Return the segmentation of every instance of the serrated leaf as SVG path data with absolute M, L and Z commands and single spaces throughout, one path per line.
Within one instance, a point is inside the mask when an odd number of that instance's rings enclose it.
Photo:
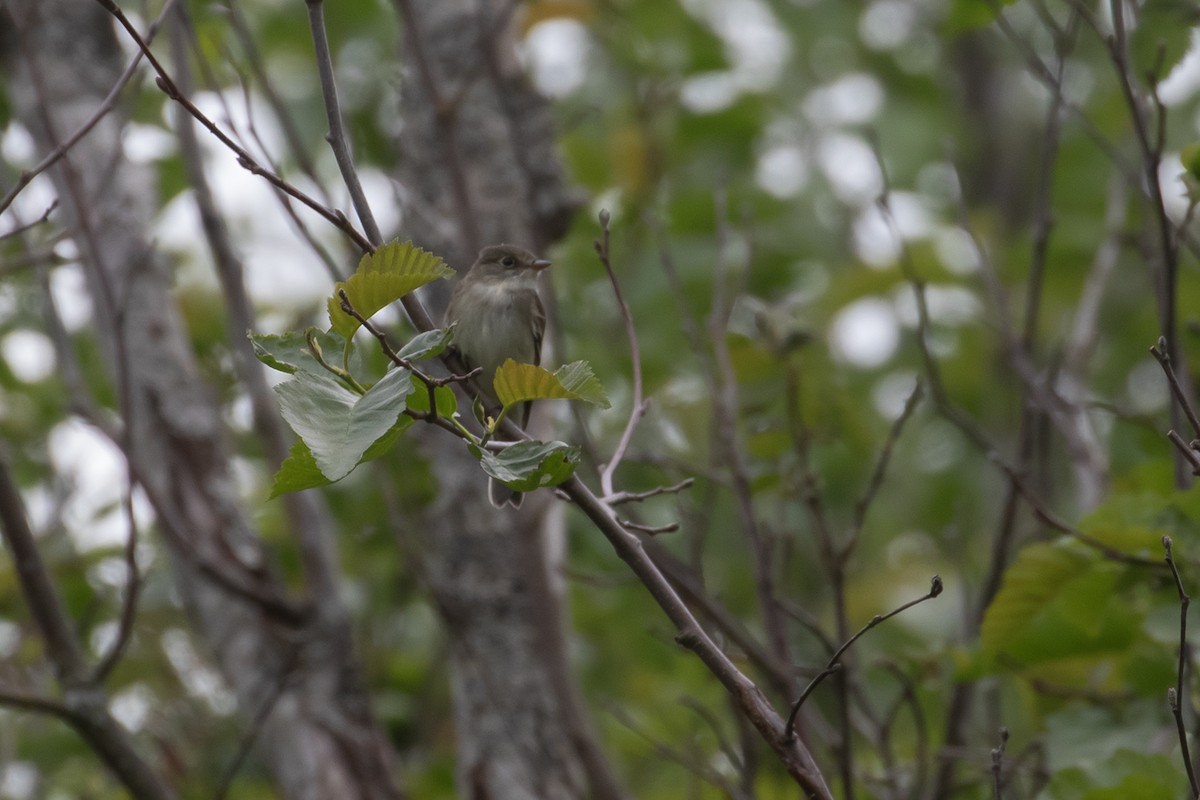
M 268 499 L 273 499 L 280 495 L 328 485 L 334 482 L 328 478 L 321 472 L 311 451 L 302 439 L 296 439 L 288 456 L 283 462 L 274 477 L 272 488 Z M 404 430 L 411 426 L 415 420 L 403 414 L 388 433 L 376 440 L 361 457 L 358 463 L 364 463 L 380 457 L 390 450 Z
M 328 374 L 311 352 L 308 337 L 312 335 L 314 343 L 325 353 L 340 354 L 344 351 L 345 341 L 340 335 L 323 332 L 310 327 L 307 331 L 290 331 L 280 335 L 248 333 L 255 355 L 262 363 L 276 370 L 290 374 L 302 371 L 318 374 Z
M 594 374 L 586 361 L 575 361 L 561 367 L 553 373 L 563 387 L 574 394 L 576 398 L 604 408 L 610 408 L 611 404 L 599 380 Z
M 397 354 L 401 358 L 407 361 L 411 361 L 435 357 L 445 350 L 452 339 L 455 323 L 444 329 L 435 329 L 415 335 Z
M 556 486 L 570 478 L 580 460 L 580 448 L 561 442 L 521 441 L 497 453 L 485 450 L 471 444 L 469 448 L 486 473 L 515 491 L 529 492 L 539 488 Z
M 586 362 L 578 361 L 564 366 L 553 373 L 539 366 L 521 363 L 508 358 L 496 371 L 493 383 L 497 399 L 506 407 L 527 401 L 545 399 L 572 399 L 583 400 L 608 409 L 610 404 L 601 385 Z
M 355 467 L 372 444 L 389 432 L 405 409 L 405 399 L 413 389 L 410 372 L 399 368 L 391 370 L 362 396 L 355 394 L 327 375 L 299 373 L 292 379 L 276 387 L 282 414 L 291 427 L 305 442 L 322 474 L 331 481 L 339 480 Z
M 435 279 L 451 277 L 456 273 L 439 257 L 420 248 L 409 242 L 391 242 L 362 257 L 354 274 L 346 282 L 338 282 L 327 306 L 332 330 L 349 340 L 360 325 L 356 319 L 342 310 L 338 291 L 344 289 L 353 308 L 365 318 L 369 318 L 386 306 Z

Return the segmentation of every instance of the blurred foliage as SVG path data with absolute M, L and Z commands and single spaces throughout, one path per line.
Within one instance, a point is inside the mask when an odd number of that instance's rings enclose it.
M 982 713 L 967 726 L 956 798 L 989 798 L 996 723 L 1012 730 L 1006 762 L 1012 795 L 1064 800 L 1182 796 L 1187 786 L 1165 694 L 1174 681 L 1180 605 L 1168 571 L 1118 559 L 1047 528 L 1026 504 L 1018 507 L 1005 577 L 986 614 L 979 606 L 1009 486 L 995 459 L 1016 463 L 1024 394 L 1000 333 L 1030 326 L 1037 374 L 1052 377 L 1078 346 L 1086 347 L 1082 395 L 1108 467 L 1099 504 L 1084 501 L 1064 439 L 1036 415 L 1027 480 L 1055 513 L 1104 546 L 1146 562 L 1162 562 L 1162 535 L 1172 536 L 1185 587 L 1200 588 L 1200 494 L 1174 489 L 1165 382 L 1147 350 L 1160 333 L 1153 267 L 1160 247 L 1141 187 L 1139 151 L 1121 85 L 1100 34 L 1083 23 L 1064 36 L 1073 4 L 963 0 L 728 0 L 546 0 L 526 3 L 519 18 L 529 39 L 548 23 L 585 27 L 582 79 L 556 99 L 561 149 L 572 178 L 595 199 L 552 253 L 559 362 L 586 359 L 609 391 L 613 411 L 582 410 L 582 426 L 560 435 L 604 461 L 624 426 L 632 391 L 624 327 L 592 245 L 601 207 L 612 213 L 612 258 L 638 329 L 649 408 L 617 483 L 632 492 L 698 476 L 693 489 L 629 509 L 647 524 L 683 523 L 657 542 L 702 573 L 709 592 L 762 639 L 753 568 L 714 419 L 714 347 L 728 348 L 739 401 L 736 431 L 780 594 L 836 647 L 839 603 L 804 497 L 811 481 L 839 538 L 849 532 L 892 424 L 923 368 L 910 270 L 926 282 L 932 317 L 928 335 L 948 400 L 996 449 L 989 453 L 939 413 L 929 391 L 902 431 L 845 571 L 844 615 L 850 631 L 925 591 L 937 572 L 948 592 L 872 630 L 850 651 L 857 693 L 878 717 L 894 713 L 887 746 L 858 734 L 859 797 L 911 787 L 944 735 L 947 706 L 956 682 L 976 681 Z M 0 242 L 0 440 L 23 486 L 53 575 L 86 643 L 104 642 L 120 610 L 121 469 L 107 494 L 80 496 L 92 476 L 63 459 L 71 441 L 104 450 L 103 437 L 71 417 L 81 382 L 106 409 L 114 403 L 101 352 L 86 321 L 67 330 L 79 363 L 54 359 L 42 277 L 62 291 L 82 275 L 53 223 Z M 720 687 L 694 657 L 680 650 L 665 618 L 596 532 L 573 514 L 568 552 L 574 659 L 605 745 L 639 799 L 724 796 L 656 747 L 659 743 L 737 783 L 737 767 L 721 748 L 743 735 Z M 412 797 L 454 797 L 453 733 L 439 622 L 419 587 L 411 546 L 389 528 L 391 506 L 422 507 L 436 490 L 424 453 L 401 447 L 324 490 L 341 530 L 340 554 L 376 710 L 398 749 Z M 122 717 L 177 774 L 183 796 L 207 797 L 234 755 L 242 728 L 227 690 L 189 629 L 149 525 L 140 531 L 147 578 L 133 643 L 107 687 Z M 329 15 L 343 100 L 359 164 L 388 175 L 404 152 L 396 111 L 402 52 L 390 4 L 351 0 Z M 179 302 L 215 391 L 228 403 L 245 495 L 287 579 L 299 581 L 298 559 L 252 430 L 234 374 L 214 281 L 181 282 Z M 295 4 L 239 1 L 236 5 L 321 177 L 332 175 L 307 23 Z M 57 721 L 0 710 L 1 764 L 36 764 L 39 796 L 122 796 L 79 739 Z M 1129 42 L 1135 87 L 1170 75 L 1195 37 L 1191 3 L 1145 3 Z M 1056 47 L 1070 47 L 1064 82 L 1072 108 L 1061 116 L 1048 183 L 1051 220 L 1036 320 L 1027 321 L 1051 96 L 1029 67 L 1030 54 L 1053 64 Z M 5 556 L 0 558 L 0 674 L 51 690 L 40 646 Z M 199 52 L 234 109 L 255 78 L 222 4 L 192 4 Z M 1165 106 L 1163 191 L 1183 197 L 1175 172 L 1196 169 L 1197 101 L 1194 87 Z M 1199 365 L 1200 281 L 1190 243 L 1182 251 L 1179 293 L 1184 361 Z M 1082 294 L 1094 287 L 1098 251 L 1110 240 L 1119 247 L 1088 339 L 1075 340 Z M 324 324 L 325 309 L 259 296 L 260 313 L 283 329 Z M 788 628 L 793 660 L 805 679 L 826 662 L 830 648 L 805 624 Z M 796 791 L 766 751 L 757 744 L 756 797 L 792 797 Z M 126 93 L 135 120 L 165 132 L 162 96 L 150 84 Z M 163 205 L 188 188 L 177 153 L 155 160 Z M 263 767 L 251 757 L 232 784 L 230 797 L 270 797 Z M 806 714 L 834 721 L 838 697 L 829 680 L 809 698 Z M 13 349 L 24 332 L 41 332 L 47 365 Z M 832 737 L 811 736 L 818 761 L 835 775 Z M 299 159 L 281 143 L 271 159 L 295 177 Z M 877 203 L 886 185 L 903 249 Z M 181 256 L 181 270 L 206 271 L 201 247 Z M 257 88 L 251 105 L 258 120 L 271 115 Z M 49 254 L 49 266 L 28 267 L 26 254 Z M 758 680 L 756 667 L 731 645 L 731 655 Z M 254 238 L 254 220 L 240 220 L 239 235 Z M 5 165 L 5 187 L 26 164 Z M 1134 181 L 1114 189 L 1120 169 Z

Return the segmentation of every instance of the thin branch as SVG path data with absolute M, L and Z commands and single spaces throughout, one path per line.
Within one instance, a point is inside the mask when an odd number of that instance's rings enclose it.
M 179 89 L 163 66 L 153 54 L 148 44 L 113 0 L 95 0 L 120 23 L 152 65 L 157 75 L 156 83 L 165 94 L 180 105 L 226 147 L 236 155 L 238 164 L 252 174 L 262 177 L 274 186 L 296 199 L 344 232 L 363 252 L 372 252 L 376 246 L 356 229 L 340 210 L 330 209 L 263 166 L 243 147 L 234 141 L 200 110 Z
M 1180 456 L 1190 464 L 1192 473 L 1194 475 L 1200 476 L 1200 452 L 1197 451 L 1196 445 L 1199 440 L 1193 438 L 1192 442 L 1185 442 L 1181 436 L 1174 429 L 1167 431 L 1167 437 L 1175 447 Z
M 824 669 L 814 677 L 794 704 L 785 727 L 785 737 L 790 740 L 794 737 L 795 720 L 802 705 L 815 688 L 827 677 L 840 669 L 840 661 L 845 652 L 860 638 L 872 628 L 914 606 L 937 597 L 943 592 L 944 586 L 941 577 L 936 575 L 932 577 L 929 591 L 920 597 L 907 602 L 885 614 L 875 616 L 857 632 L 840 646 L 830 659 Z
M 22 190 L 37 176 L 52 166 L 63 157 L 114 108 L 120 93 L 136 73 L 143 54 L 139 51 L 132 59 L 96 110 L 78 129 L 64 140 L 32 168 L 21 173 L 16 183 L 0 201 L 0 214 L 9 207 Z M 173 7 L 176 0 L 168 0 L 156 20 L 152 23 L 145 36 L 146 43 L 153 41 L 163 20 Z
M 657 526 L 652 526 L 644 524 L 631 520 L 619 518 L 620 524 L 627 529 L 647 534 L 652 536 L 665 533 L 670 533 L 679 530 L 680 526 L 679 522 L 673 522 Z
M 28 606 L 46 646 L 46 651 L 64 694 L 62 704 L 13 692 L 0 695 L 0 701 L 25 709 L 59 716 L 77 730 L 93 751 L 133 796 L 142 800 L 171 800 L 176 796 L 151 766 L 138 753 L 129 734 L 111 717 L 103 690 L 91 680 L 80 643 L 39 551 L 16 484 L 5 461 L 0 457 L 0 531 L 6 546 L 10 551 L 16 573 Z
M 831 800 L 832 795 L 808 749 L 799 740 L 785 736 L 784 723 L 758 687 L 746 677 L 705 632 L 663 574 L 649 557 L 637 537 L 622 527 L 611 509 L 586 487 L 578 477 L 572 477 L 560 487 L 609 541 L 618 555 L 638 577 L 678 630 L 676 641 L 695 653 L 732 696 L 741 712 L 773 750 L 787 771 L 809 797 Z
M 368 239 L 377 246 L 383 242 L 383 236 L 374 217 L 359 179 L 346 137 L 345 129 L 340 110 L 332 60 L 325 23 L 323 0 L 306 0 L 309 24 L 314 45 L 318 70 L 329 128 L 327 139 L 333 151 L 337 165 Z
M 0 685 L 0 706 L 23 711 L 53 716 L 69 722 L 73 713 L 59 701 L 53 698 L 36 695 L 11 687 Z
M 863 527 L 870 508 L 883 482 L 893 451 L 906 424 L 914 412 L 923 395 L 923 384 L 918 380 L 906 401 L 901 412 L 894 421 L 863 493 L 855 504 L 855 512 L 848 539 L 843 547 L 846 552 L 853 548 Z
M 469 381 L 482 372 L 482 368 L 477 367 L 463 374 L 453 374 L 442 377 L 434 377 L 427 374 L 409 360 L 400 357 L 391 345 L 383 331 L 374 325 L 353 307 L 344 289 L 337 289 L 341 309 L 351 316 L 377 340 L 384 355 L 397 366 L 407 369 L 431 389 L 430 402 L 434 403 L 432 388 Z M 436 403 L 431 408 L 431 413 L 436 413 Z
M 924 789 L 927 777 L 929 763 L 928 754 L 928 744 L 929 734 L 922 704 L 917 696 L 917 690 L 913 680 L 897 665 L 890 661 L 882 664 L 896 679 L 901 684 L 901 692 L 885 724 L 890 728 L 893 724 L 901 706 L 909 707 L 915 732 L 915 753 L 913 757 L 915 764 L 915 773 L 912 781 L 910 797 L 925 797 Z
M 999 731 L 1000 742 L 998 746 L 991 750 L 991 770 L 993 785 L 993 794 L 994 800 L 1003 800 L 1003 760 L 1009 737 L 1009 730 L 1005 727 L 1001 727 Z
M 1187 613 L 1190 602 L 1190 597 L 1185 589 L 1173 556 L 1172 539 L 1168 536 L 1163 536 L 1162 541 L 1165 552 L 1165 561 L 1171 571 L 1178 594 L 1180 606 L 1180 619 L 1179 652 L 1175 687 L 1168 690 L 1168 702 L 1175 720 L 1181 748 L 1182 755 L 1190 785 L 1192 797 L 1200 796 L 1200 789 L 1191 759 L 1182 708 L 1186 698 L 1190 697 L 1190 693 L 1185 693 L 1184 681 L 1187 664 L 1188 643 L 1187 638 Z
M 630 310 L 622 294 L 619 283 L 610 261 L 610 235 L 609 228 L 610 216 L 608 210 L 600 210 L 601 238 L 594 242 L 594 248 L 609 278 L 618 307 L 624 324 L 630 351 L 633 386 L 630 415 L 612 456 L 600 471 L 601 494 L 606 498 L 613 496 L 613 475 L 623 459 L 639 421 L 646 412 L 647 404 L 643 397 L 643 377 L 639 342 Z
M 688 755 L 662 741 L 651 736 L 640 728 L 619 706 L 613 704 L 607 709 L 617 722 L 649 744 L 660 758 L 675 763 L 693 775 L 716 788 L 733 800 L 751 800 L 751 796 L 744 793 L 739 787 L 734 785 L 702 758 Z
M 665 494 L 677 494 L 687 490 L 694 485 L 695 479 L 690 477 L 673 485 L 656 487 L 652 489 L 640 492 L 634 492 L 622 491 L 605 495 L 603 500 L 611 506 L 616 506 L 633 502 L 640 502 L 650 498 Z
M 714 368 L 712 375 L 713 434 L 716 444 L 713 453 L 723 460 L 731 480 L 735 503 L 743 534 L 751 551 L 756 596 L 767 640 L 778 660 L 790 662 L 786 628 L 775 595 L 775 560 L 772 556 L 770 542 L 763 534 L 754 508 L 751 483 L 738 427 L 739 398 L 737 380 L 727 340 L 729 319 L 734 301 L 727 297 L 729 242 L 732 232 L 726 213 L 724 189 L 719 189 L 715 195 L 717 228 L 716 261 L 713 279 L 712 306 L 707 322 L 707 326 Z
M 20 224 L 16 227 L 0 234 L 0 243 L 10 238 L 20 236 L 30 230 L 48 221 L 51 215 L 58 205 L 58 200 L 56 197 L 49 205 L 39 217 L 30 222 Z M 0 214 L 3 213 L 4 207 L 0 204 Z M 5 266 L 7 270 L 11 268 L 7 262 Z
M 230 789 L 242 765 L 250 753 L 267 720 L 288 686 L 299 650 L 293 648 L 276 678 L 270 681 L 270 686 L 240 738 L 233 758 L 223 772 L 214 796 L 214 800 L 224 800 L 228 795 Z
M 47 654 L 59 681 L 65 685 L 73 685 L 85 679 L 87 672 L 84 653 L 71 620 L 54 586 L 30 528 L 19 490 L 5 458 L 0 458 L 0 526 L 5 544 L 10 551 L 14 568 L 29 610 L 46 645 Z
M 142 584 L 142 580 L 137 557 L 137 549 L 139 534 L 133 506 L 133 494 L 134 482 L 132 471 L 127 468 L 127 480 L 124 495 L 124 511 L 127 517 L 128 527 L 127 535 L 123 556 L 126 569 L 126 582 L 117 634 L 110 648 L 93 670 L 90 681 L 98 685 L 104 681 L 118 663 L 132 636 Z
M 1158 362 L 1167 378 L 1173 396 L 1180 409 L 1184 412 L 1192 428 L 1194 437 L 1200 438 L 1200 421 L 1180 382 L 1173 365 L 1171 356 L 1165 338 L 1160 336 L 1157 343 L 1149 348 L 1150 352 Z

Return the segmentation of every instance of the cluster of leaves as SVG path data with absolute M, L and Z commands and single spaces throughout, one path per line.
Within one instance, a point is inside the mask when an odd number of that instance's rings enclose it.
M 330 327 L 275 335 L 251 334 L 255 352 L 263 363 L 292 377 L 275 387 L 282 415 L 299 437 L 275 477 L 272 496 L 324 485 L 343 479 L 359 464 L 385 455 L 416 420 L 446 420 L 462 438 L 487 474 L 518 492 L 560 485 L 572 475 L 579 460 L 579 448 L 559 441 L 522 441 L 495 451 L 486 446 L 511 408 L 532 400 L 573 399 L 608 406 L 604 390 L 586 363 L 577 361 L 552 372 L 536 365 L 506 361 L 490 379 L 502 408 L 496 416 L 483 419 L 484 433 L 479 437 L 460 422 L 456 396 L 448 384 L 459 378 L 433 379 L 416 364 L 442 355 L 453 341 L 454 326 L 422 332 L 389 356 L 391 363 L 384 374 L 371 382 L 361 372 L 361 359 L 356 359 L 355 333 L 382 309 L 433 280 L 450 278 L 455 273 L 442 259 L 409 243 L 391 242 L 364 256 L 353 276 L 337 284 L 328 304 Z M 338 363 L 331 363 L 329 354 L 338 354 Z

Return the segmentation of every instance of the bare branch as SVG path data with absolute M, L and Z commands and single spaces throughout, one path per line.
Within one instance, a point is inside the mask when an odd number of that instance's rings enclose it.
M 647 405 L 643 398 L 643 381 L 640 350 L 636 330 L 629 307 L 625 301 L 617 278 L 611 264 L 610 255 L 609 214 L 607 210 L 602 210 L 599 215 L 602 237 L 594 242 L 595 250 L 609 278 L 625 328 L 629 345 L 633 378 L 633 391 L 629 418 L 611 458 L 600 470 L 601 493 L 607 499 L 613 495 L 613 475 L 623 459 L 638 423 L 646 411 Z
M 163 66 L 153 54 L 147 43 L 113 0 L 95 0 L 118 21 L 145 55 L 157 74 L 157 86 L 170 98 L 180 105 L 226 147 L 236 155 L 238 164 L 251 173 L 259 176 L 313 210 L 351 238 L 363 252 L 373 252 L 375 245 L 356 230 L 341 211 L 328 208 L 263 166 L 243 147 L 234 141 L 190 101 L 179 89 Z
M 1189 703 L 1190 691 L 1185 692 L 1184 681 L 1187 664 L 1187 613 L 1191 598 L 1185 589 L 1173 555 L 1172 540 L 1169 536 L 1163 536 L 1162 541 L 1165 552 L 1165 561 L 1172 573 L 1180 603 L 1180 625 L 1178 662 L 1175 687 L 1168 690 L 1168 702 L 1175 720 L 1183 758 L 1193 797 L 1200 796 L 1200 789 L 1191 759 L 1182 708 L 1185 702 Z
M 694 652 L 730 693 L 742 713 L 770 746 L 788 772 L 810 798 L 833 798 L 810 752 L 799 740 L 786 736 L 784 723 L 761 692 L 712 641 L 662 573 L 648 556 L 639 539 L 620 525 L 612 510 L 587 488 L 578 477 L 572 477 L 560 487 L 587 516 L 608 540 L 618 554 L 638 577 L 678 630 L 676 641 Z
M 993 794 L 994 800 L 1003 800 L 1003 760 L 1010 733 L 1006 727 L 1001 727 L 999 731 L 1000 742 L 998 746 L 991 751 L 991 769 L 993 784 Z
M 938 597 L 943 591 L 943 583 L 941 577 L 936 575 L 932 577 L 929 591 L 920 597 L 907 602 L 885 614 L 875 616 L 855 634 L 838 648 L 828 662 L 826 666 L 808 685 L 793 706 L 785 728 L 785 736 L 790 739 L 794 737 L 794 727 L 796 718 L 801 707 L 813 690 L 827 677 L 840 669 L 840 661 L 845 652 L 868 631 L 874 627 L 906 610 L 927 600 Z
M 306 0 L 309 24 L 313 41 L 329 128 L 328 140 L 334 154 L 337 165 L 368 239 L 377 246 L 383 242 L 383 236 L 374 217 L 359 179 L 346 137 L 339 104 L 332 60 L 325 23 L 323 0 Z

